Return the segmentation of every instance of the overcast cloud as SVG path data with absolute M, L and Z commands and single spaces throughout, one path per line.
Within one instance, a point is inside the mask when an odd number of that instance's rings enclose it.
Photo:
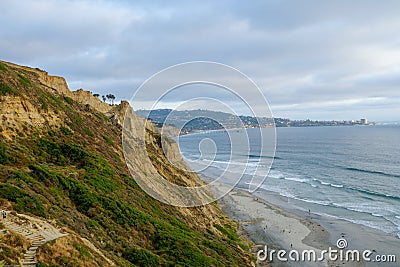
M 268 100 L 275 115 L 279 117 L 322 119 L 356 119 L 367 116 L 370 120 L 385 121 L 400 120 L 400 1 L 247 1 L 66 1 L 11 1 L 0 1 L 1 14 L 0 19 L 0 59 L 47 70 L 51 74 L 65 77 L 71 89 L 84 88 L 101 94 L 114 93 L 118 99 L 130 99 L 136 88 L 155 72 L 174 64 L 195 60 L 215 61 L 230 65 L 244 72 L 258 84 Z

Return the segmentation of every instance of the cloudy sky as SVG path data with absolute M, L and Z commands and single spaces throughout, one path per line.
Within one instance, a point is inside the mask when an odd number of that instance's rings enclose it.
M 101 94 L 114 93 L 118 99 L 130 99 L 137 87 L 154 73 L 174 64 L 196 60 L 214 61 L 229 65 L 243 72 L 258 84 L 271 106 L 273 113 L 279 117 L 322 119 L 357 119 L 363 117 L 378 121 L 400 121 L 400 1 L 350 1 L 284 1 L 280 0 L 258 1 L 77 1 L 70 0 L 48 1 L 41 0 L 30 1 L 2 0 L 0 4 L 0 59 L 44 69 L 51 74 L 65 77 L 71 89 L 84 88 Z

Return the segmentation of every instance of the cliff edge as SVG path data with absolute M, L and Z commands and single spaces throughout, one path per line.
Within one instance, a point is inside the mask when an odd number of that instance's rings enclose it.
M 30 226 L 29 221 L 40 221 L 42 225 L 48 224 L 66 234 L 37 248 L 37 253 L 33 255 L 29 250 L 33 241 L 20 233 L 26 233 L 20 226 L 11 226 L 0 221 L 0 263 L 15 265 L 26 256 L 39 266 L 237 266 L 254 266 L 247 242 L 236 234 L 238 224 L 228 218 L 215 203 L 195 208 L 182 208 L 166 205 L 147 195 L 135 182 L 127 168 L 121 142 L 121 123 L 129 104 L 124 100 L 120 105 L 110 106 L 82 89 L 71 93 L 64 78 L 49 75 L 44 71 L 0 61 L 0 208 L 8 211 L 14 223 Z M 133 175 L 140 173 L 152 180 L 152 173 L 146 170 L 154 169 L 167 180 L 186 186 L 201 184 L 201 180 L 194 173 L 187 173 L 171 165 L 166 155 L 179 160 L 178 149 L 172 142 L 164 154 L 159 135 L 149 123 L 145 136 L 135 136 L 135 142 L 146 144 L 146 152 L 133 145 L 138 156 Z M 146 153 L 150 154 L 151 162 L 145 163 L 139 159 Z

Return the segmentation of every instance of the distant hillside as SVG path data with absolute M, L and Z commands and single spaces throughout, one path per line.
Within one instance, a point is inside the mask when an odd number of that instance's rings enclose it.
M 206 110 L 189 110 L 179 111 L 168 109 L 159 109 L 155 110 L 139 110 L 135 112 L 139 117 L 147 118 L 155 123 L 162 124 L 166 123 L 182 129 L 181 132 L 185 133 L 203 130 L 215 130 L 222 129 L 224 125 L 227 128 L 240 128 L 244 126 L 249 128 L 252 127 L 265 127 L 273 125 L 272 119 L 264 118 L 259 118 L 259 119 L 249 116 L 237 116 L 232 114 L 221 112 Z
M 33 260 L 40 266 L 253 266 L 247 241 L 239 238 L 236 232 L 238 225 L 231 220 L 214 204 L 196 208 L 179 208 L 163 204 L 144 193 L 128 172 L 121 145 L 121 122 L 129 105 L 126 101 L 117 106 L 111 106 L 102 102 L 87 91 L 82 90 L 71 92 L 63 78 L 49 75 L 43 71 L 0 61 L 0 208 L 10 211 L 7 221 L 0 221 L 0 264 L 18 264 L 19 259 Z M 137 138 L 137 142 L 145 143 L 153 165 L 163 177 L 183 186 L 203 183 L 196 175 L 179 170 L 170 165 L 161 148 L 160 135 L 149 125 L 146 132 L 145 140 Z M 145 151 L 138 151 L 136 158 L 137 173 L 145 173 L 149 166 L 140 163 Z M 172 152 L 179 154 L 176 145 L 170 140 Z M 28 234 L 33 231 L 40 232 L 39 236 Z M 37 248 L 37 254 L 33 253 L 29 248 Z M 47 235 L 50 230 L 55 233 Z
M 375 125 L 374 121 L 365 123 L 361 120 L 344 121 L 330 120 L 332 121 L 304 120 L 292 120 L 285 118 L 268 118 L 264 117 L 258 118 L 250 116 L 237 116 L 229 113 L 219 112 L 208 110 L 186 110 L 182 111 L 169 109 L 157 109 L 155 110 L 140 110 L 136 111 L 136 114 L 141 117 L 146 118 L 159 125 L 167 124 L 179 128 L 183 134 L 192 132 L 208 130 L 217 130 L 225 128 L 230 129 L 246 127 L 247 128 L 272 127 L 270 126 L 283 127 L 302 127 L 325 126 L 343 126 L 366 125 Z

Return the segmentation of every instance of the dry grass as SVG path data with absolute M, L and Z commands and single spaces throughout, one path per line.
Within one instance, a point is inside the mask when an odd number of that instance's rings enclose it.
M 7 232 L 0 233 L 0 257 L 3 261 L 4 259 L 5 264 L 18 264 L 18 259 L 21 255 L 22 252 L 26 250 L 29 246 L 29 241 L 25 240 L 23 236 L 16 234 L 11 231 L 5 231 Z

